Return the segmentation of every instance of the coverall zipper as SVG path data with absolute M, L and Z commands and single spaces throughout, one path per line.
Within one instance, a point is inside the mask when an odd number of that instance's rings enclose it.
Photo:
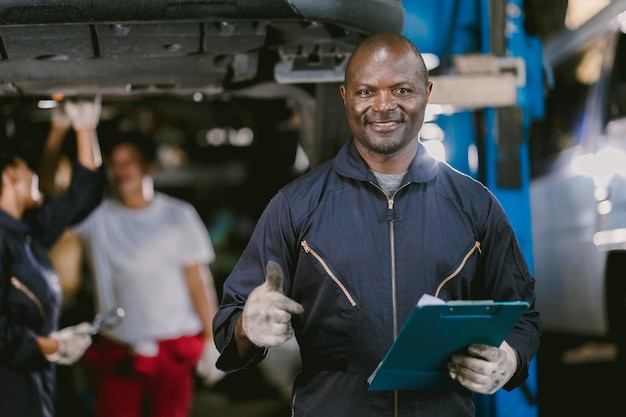
M 391 256 L 392 292 L 393 327 L 393 333 L 394 341 L 397 337 L 398 330 L 397 315 L 397 294 L 395 257 L 395 241 L 393 209 L 395 192 L 392 198 L 388 198 L 388 212 L 389 232 Z M 399 401 L 399 394 L 397 390 L 394 390 L 394 417 L 398 417 L 399 407 L 398 405 Z
M 330 269 L 324 259 L 316 252 L 311 248 L 305 240 L 301 241 L 301 245 L 306 253 L 310 254 L 319 262 L 326 272 L 327 274 L 335 283 L 341 290 L 350 303 L 352 307 L 356 307 L 356 303 L 345 286 L 335 275 Z
M 12 285 L 17 289 L 23 293 L 35 304 L 38 309 L 42 319 L 46 319 L 45 309 L 44 311 L 43 305 L 37 296 L 25 285 L 14 276 L 10 280 Z
M 397 336 L 398 331 L 397 314 L 397 297 L 396 293 L 397 289 L 396 282 L 395 242 L 394 225 L 394 207 L 395 197 L 400 190 L 408 186 L 411 183 L 406 183 L 402 185 L 389 197 L 387 194 L 377 183 L 370 181 L 370 183 L 384 195 L 387 200 L 387 219 L 389 223 L 389 231 L 391 263 L 391 274 L 392 296 L 393 329 L 394 341 Z
M 457 276 L 463 268 L 470 257 L 477 249 L 479 253 L 481 253 L 480 242 L 476 241 L 473 246 L 470 250 L 464 257 L 458 267 L 447 277 L 440 283 L 435 293 L 435 297 L 438 297 L 441 290 L 445 285 L 448 282 Z
M 396 271 L 395 252 L 394 207 L 395 197 L 399 191 L 409 185 L 409 182 L 402 185 L 389 197 L 379 185 L 370 181 L 370 183 L 384 194 L 388 204 L 387 209 L 387 218 L 389 225 L 389 231 L 391 263 L 391 269 L 392 301 L 393 323 L 393 331 L 394 341 L 397 337 L 398 332 L 397 311 L 397 294 Z M 394 393 L 394 417 L 398 416 L 399 409 L 398 404 L 398 392 L 397 389 Z

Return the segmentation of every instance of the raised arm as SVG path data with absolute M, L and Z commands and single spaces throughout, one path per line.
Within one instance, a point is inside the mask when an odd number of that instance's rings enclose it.
M 100 96 L 96 96 L 93 100 L 88 100 L 66 101 L 64 108 L 66 113 L 71 122 L 76 133 L 77 141 L 77 159 L 83 166 L 93 171 L 97 170 L 102 165 L 102 160 L 100 148 L 96 130 L 99 120 L 101 108 L 101 100 Z
M 64 184 L 58 170 L 60 165 L 62 146 L 67 133 L 71 126 L 71 122 L 65 113 L 62 103 L 58 103 L 60 104 L 52 110 L 51 122 L 50 129 L 42 150 L 42 154 L 38 168 L 38 172 L 40 179 L 40 186 L 45 195 L 52 196 L 63 190 L 67 184 Z
M 63 163 L 62 147 L 70 127 L 74 128 L 77 141 L 77 158 L 80 163 L 89 170 L 94 171 L 100 167 L 102 160 L 100 148 L 96 130 L 99 120 L 101 105 L 100 96 L 92 100 L 87 100 L 60 102 L 52 113 L 50 129 L 46 140 L 44 144 L 38 170 L 41 188 L 45 195 L 51 196 L 63 191 L 67 188 L 69 180 L 64 179 Z M 66 164 L 68 178 L 71 173 L 70 164 Z

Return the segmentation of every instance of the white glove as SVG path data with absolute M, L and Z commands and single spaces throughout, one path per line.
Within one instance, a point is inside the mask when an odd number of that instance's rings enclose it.
M 196 374 L 201 377 L 207 387 L 212 386 L 225 376 L 225 372 L 219 370 L 216 366 L 216 362 L 220 354 L 213 340 L 206 341 L 202 356 L 196 366 Z
M 97 127 L 99 121 L 101 109 L 101 97 L 97 95 L 93 101 L 82 100 L 74 101 L 66 101 L 64 107 L 65 112 L 71 122 L 74 129 L 83 129 L 87 128 L 94 129 Z
M 46 356 L 49 361 L 64 365 L 71 365 L 78 361 L 83 355 L 92 342 L 92 339 L 90 334 L 91 324 L 87 322 L 83 322 L 77 325 L 64 328 L 56 332 L 51 333 L 49 337 L 57 340 L 59 345 L 57 350 L 54 354 Z
M 282 293 L 283 281 L 283 273 L 281 267 L 275 262 L 269 261 L 266 268 L 266 278 L 265 282 L 253 290 L 249 295 L 242 314 L 242 323 L 245 334 L 252 343 L 260 347 L 270 347 L 279 345 L 293 337 L 294 331 L 291 325 L 291 314 L 300 314 L 304 311 L 302 306 Z
M 64 107 L 61 103 L 58 103 L 56 107 L 53 108 L 51 118 L 52 123 L 58 126 L 63 127 L 68 127 L 71 125 L 71 121 L 65 112 Z
M 509 381 L 516 371 L 518 359 L 516 351 L 504 340 L 499 348 L 493 346 L 482 344 L 473 344 L 468 347 L 467 351 L 460 353 L 454 354 L 448 364 L 448 370 L 451 378 L 457 381 L 466 388 L 472 391 L 483 394 L 492 394 L 505 385 Z

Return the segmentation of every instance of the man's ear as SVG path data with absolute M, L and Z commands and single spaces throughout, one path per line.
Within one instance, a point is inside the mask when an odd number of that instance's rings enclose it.
M 433 82 L 431 81 L 429 81 L 426 90 L 426 99 L 428 103 L 430 100 L 431 92 L 432 94 Z
M 344 84 L 340 84 L 339 89 L 341 96 L 342 97 L 344 106 L 346 105 L 345 97 L 346 93 L 346 88 Z

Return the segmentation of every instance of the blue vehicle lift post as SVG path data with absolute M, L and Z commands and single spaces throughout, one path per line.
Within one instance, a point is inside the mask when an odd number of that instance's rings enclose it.
M 405 20 L 403 34 L 412 40 L 423 53 L 433 54 L 439 57 L 440 67 L 430 72 L 434 84 L 431 104 L 440 105 L 440 111 L 430 123 L 436 124 L 444 134 L 442 138 L 447 160 L 454 167 L 480 180 L 498 197 L 511 221 L 531 271 L 533 267 L 529 189 L 530 181 L 530 164 L 528 148 L 528 136 L 531 122 L 544 117 L 544 92 L 542 46 L 539 39 L 527 35 L 524 29 L 523 0 L 404 0 Z M 501 390 L 491 396 L 475 395 L 477 417 L 532 417 L 538 415 L 536 363 L 530 363 L 530 376 L 524 385 L 510 392 Z M 480 74 L 487 67 L 491 68 L 489 73 Z M 477 89 L 476 93 L 467 93 L 472 89 Z

